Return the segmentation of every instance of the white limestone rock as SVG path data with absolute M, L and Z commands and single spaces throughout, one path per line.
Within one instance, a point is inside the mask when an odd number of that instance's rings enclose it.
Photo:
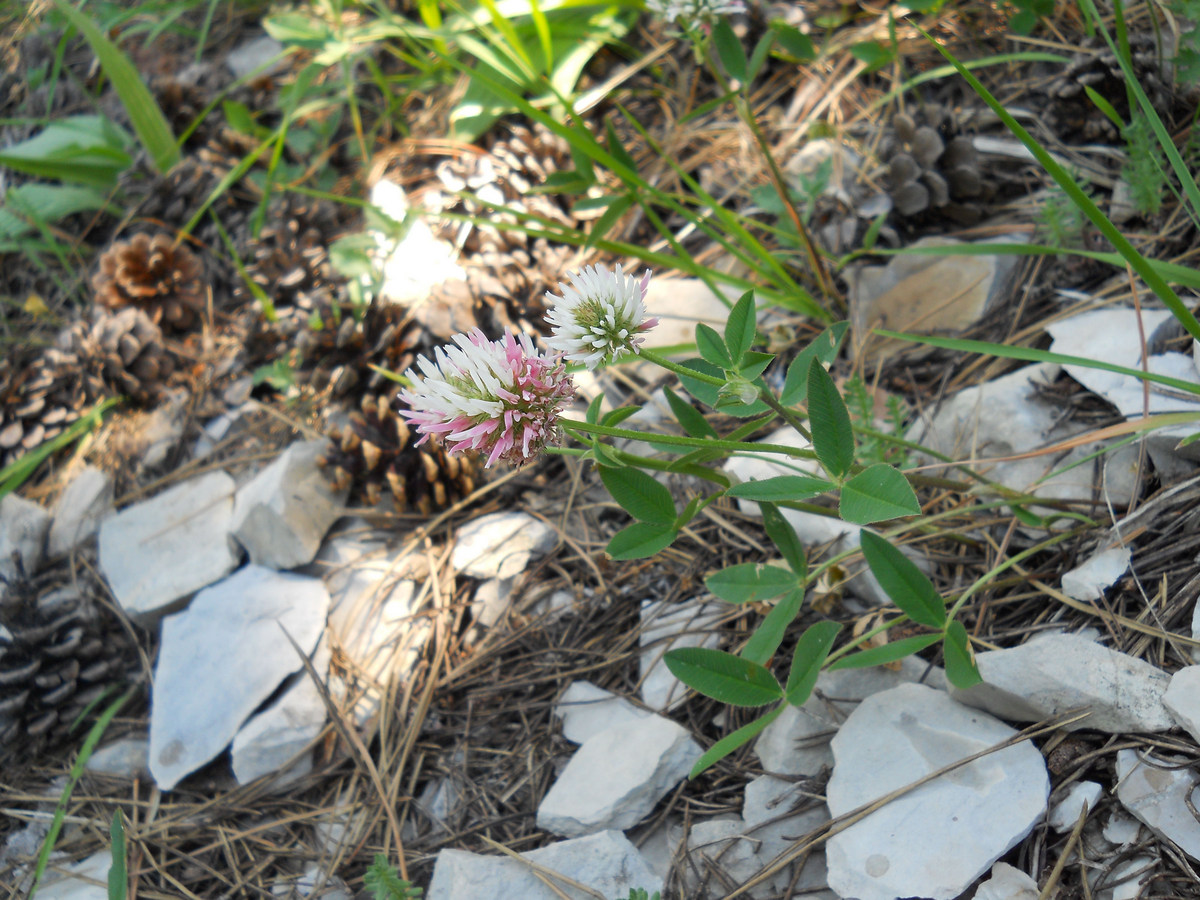
M 1051 352 L 1100 360 L 1138 370 L 1143 367 L 1141 334 L 1150 335 L 1173 315 L 1169 310 L 1155 309 L 1110 308 L 1091 311 L 1049 324 L 1046 329 L 1052 336 Z M 1066 365 L 1065 369 L 1072 378 L 1115 405 L 1120 413 L 1128 417 L 1142 416 L 1144 408 L 1144 382 L 1137 377 L 1076 365 Z M 1200 459 L 1200 448 L 1195 444 L 1179 447 L 1179 442 L 1195 431 L 1189 424 L 1158 428 L 1147 434 L 1148 445 L 1164 453 L 1192 460 Z M 1149 372 L 1193 382 L 1200 380 L 1192 354 L 1170 352 L 1149 356 L 1144 363 Z M 1150 384 L 1148 413 L 1200 411 L 1200 401 L 1186 398 L 1177 391 Z
M 634 723 L 615 726 L 593 735 L 581 745 L 542 800 L 537 813 L 537 826 L 554 834 L 572 837 L 613 829 L 623 829 L 633 826 L 651 812 L 655 806 L 689 771 L 703 752 L 683 727 L 665 717 L 653 716 Z
M 951 697 L 1011 721 L 1037 721 L 1079 707 L 1091 708 L 1090 715 L 1064 727 L 1068 730 L 1088 729 L 1114 733 L 1166 731 L 1175 724 L 1162 701 L 1171 677 L 1148 663 L 1110 649 L 1076 634 L 1049 634 L 1013 648 L 979 653 L 976 659 L 983 683 L 964 690 L 951 688 Z
M 107 879 L 112 862 L 111 851 L 104 849 L 78 862 L 61 865 L 51 864 L 43 881 L 35 894 L 40 900 L 108 900 Z
M 317 862 L 309 862 L 302 873 L 294 877 L 278 879 L 271 887 L 271 896 L 292 900 L 352 900 L 354 895 L 341 879 L 324 871 Z
M 1056 405 L 1037 399 L 1034 385 L 1051 383 L 1061 369 L 1056 365 L 1045 363 L 1025 367 L 982 385 L 964 389 L 922 414 L 905 436 L 953 459 L 1012 457 L 1072 436 L 1080 429 L 1065 424 Z M 1015 491 L 1030 492 L 1047 499 L 1092 502 L 1095 478 L 1091 465 L 1072 466 L 1105 445 L 1091 442 L 1063 454 L 1039 455 L 975 465 L 979 472 Z M 1108 472 L 1104 487 L 1108 500 L 1115 506 L 1128 506 L 1135 489 L 1135 479 L 1122 466 Z
M 797 839 L 828 822 L 830 817 L 826 805 L 800 796 L 797 784 L 768 776 L 760 776 L 747 785 L 742 817 L 728 816 L 705 820 L 694 825 L 688 837 L 686 859 L 682 872 L 689 898 L 724 897 L 727 893 L 723 886 L 728 883 L 741 884 L 756 876 L 777 856 L 791 847 Z M 792 865 L 787 865 L 765 882 L 749 889 L 750 897 L 763 898 L 778 896 L 795 880 L 795 890 L 799 896 L 837 900 L 826 888 L 826 869 L 823 849 L 819 846 L 811 851 L 799 876 L 795 876 Z M 724 878 L 708 878 L 706 893 L 701 885 L 711 869 L 720 871 Z M 798 804 L 806 808 L 798 812 L 792 809 Z
M 1095 810 L 1097 804 L 1103 793 L 1103 788 L 1099 783 L 1091 781 L 1079 781 L 1070 785 L 1067 791 L 1059 796 L 1058 792 L 1052 797 L 1050 813 L 1047 818 L 1047 824 L 1061 834 L 1072 830 L 1086 805 L 1089 814 Z
M 1050 782 L 1041 754 L 1031 742 L 1025 741 L 975 760 L 899 797 L 831 838 L 826 846 L 830 887 L 841 896 L 867 900 L 891 900 L 914 896 L 943 900 L 957 897 L 1007 851 L 1026 836 L 1045 812 Z M 1014 736 L 1015 730 L 984 713 L 960 705 L 938 690 L 906 683 L 868 698 L 852 713 L 833 740 L 834 768 L 826 793 L 831 814 L 835 818 Z
M 755 751 L 767 772 L 783 775 L 816 776 L 822 769 L 833 765 L 830 742 L 839 727 L 864 698 L 905 683 L 920 683 L 944 691 L 947 685 L 943 671 L 914 656 L 903 658 L 898 669 L 880 667 L 821 671 L 812 697 L 801 707 L 787 706 L 777 719 L 765 728 L 755 743 Z
M 1115 809 L 1110 814 L 1102 830 L 1102 837 L 1116 846 L 1125 846 L 1141 839 L 1142 826 L 1139 820 L 1121 809 Z
M 65 555 L 97 533 L 102 520 L 114 512 L 114 490 L 112 477 L 102 470 L 91 466 L 84 466 L 64 490 L 55 505 L 47 539 L 47 553 L 52 558 L 57 558 Z
M 403 188 L 392 179 L 382 178 L 371 188 L 369 202 L 385 216 L 398 224 L 409 218 L 407 230 L 380 228 L 372 228 L 370 232 L 376 244 L 375 255 L 379 269 L 379 296 L 385 302 L 404 305 L 416 304 L 427 300 L 432 289 L 451 279 L 465 278 L 464 269 L 455 261 L 456 251 L 451 244 L 436 237 L 418 211 L 409 217 L 410 207 Z M 366 285 L 369 291 L 374 285 Z
M 1141 854 L 1118 862 L 1108 873 L 1093 872 L 1089 878 L 1092 894 L 1097 900 L 1137 900 L 1156 873 L 1158 862 L 1154 857 Z
M 554 715 L 563 720 L 562 731 L 564 737 L 574 743 L 581 744 L 594 735 L 609 728 L 620 727 L 633 728 L 641 720 L 654 715 L 636 706 L 627 700 L 586 681 L 575 681 L 565 691 L 554 708 Z
M 1062 578 L 1062 590 L 1068 596 L 1078 601 L 1091 602 L 1102 598 L 1105 590 L 1113 585 L 1128 570 L 1132 556 L 1132 549 L 1126 546 L 1119 546 L 1106 549 L 1088 558 L 1085 562 L 1064 574 Z
M 377 714 L 384 690 L 390 679 L 406 677 L 418 660 L 432 629 L 427 617 L 416 616 L 417 585 L 412 579 L 428 573 L 417 559 L 401 558 L 398 550 L 353 534 L 339 534 L 326 541 L 313 565 L 304 570 L 322 576 L 331 594 L 329 633 L 333 649 L 349 661 L 344 674 L 330 675 L 329 688 L 336 699 L 349 705 L 358 727 L 363 727 Z
M 496 512 L 470 521 L 458 530 L 451 558 L 451 565 L 464 575 L 482 579 L 510 578 L 523 573 L 532 559 L 547 554 L 559 540 L 554 529 L 539 519 L 522 512 Z
M 284 48 L 276 39 L 266 34 L 245 40 L 227 54 L 225 61 L 226 65 L 235 78 L 243 78 L 258 70 L 263 74 L 268 74 L 278 69 L 282 63 Z
M 1194 665 L 1179 670 L 1171 676 L 1167 689 L 1163 697 L 1163 703 L 1176 722 L 1196 740 L 1200 740 L 1200 665 Z
M 232 768 L 238 783 L 245 785 L 263 776 L 279 771 L 314 741 L 324 727 L 327 717 L 327 710 L 320 691 L 306 669 L 301 669 L 293 678 L 292 683 L 272 705 L 251 717 L 236 734 L 232 743 Z M 311 754 L 307 754 L 272 782 L 272 790 L 280 790 L 312 770 Z M 327 640 L 320 640 L 311 661 L 317 677 L 323 684 L 327 678 L 331 654 Z
M 149 773 L 149 743 L 147 739 L 130 737 L 115 741 L 97 749 L 89 758 L 85 766 L 85 771 L 92 774 L 129 779 L 140 777 Z
M 1039 890 L 1036 880 L 1024 872 L 1006 863 L 998 862 L 992 867 L 991 877 L 981 884 L 974 895 L 974 900 L 1038 900 Z
M 183 483 L 125 509 L 101 522 L 99 541 L 99 565 L 122 608 L 133 616 L 156 616 L 174 607 L 177 601 L 218 580 L 238 566 L 241 552 L 229 533 L 233 509 L 234 481 L 225 471 L 215 471 Z
M 1116 765 L 1118 798 L 1124 807 L 1158 835 L 1172 841 L 1194 859 L 1200 860 L 1200 824 L 1188 809 L 1187 802 L 1200 779 L 1200 774 L 1186 766 L 1187 760 L 1160 760 L 1153 757 L 1143 757 L 1133 750 L 1122 750 L 1118 752 Z
M 330 445 L 326 439 L 294 443 L 274 461 L 237 492 L 231 529 L 238 540 L 246 549 L 253 564 L 283 570 L 306 564 L 313 560 L 328 529 L 341 514 L 350 486 L 337 489 L 329 482 L 318 461 Z
M 249 565 L 230 578 L 199 593 L 186 611 L 167 617 L 162 623 L 161 642 L 153 687 L 150 732 L 150 769 L 160 789 L 167 790 L 222 751 L 252 712 L 273 693 L 285 677 L 301 668 L 301 661 L 288 635 L 304 654 L 312 652 L 324 628 L 330 594 L 320 581 Z
M 25 499 L 14 493 L 9 493 L 0 500 L 0 585 L 4 586 L 1 597 L 8 583 L 19 576 L 18 568 L 13 560 L 14 553 L 20 557 L 23 571 L 28 575 L 35 573 L 41 565 L 47 534 L 51 521 L 49 513 L 39 504 Z
M 520 855 L 537 866 L 545 878 L 554 872 L 581 884 L 605 898 L 627 897 L 633 888 L 645 889 L 649 894 L 663 890 L 663 879 L 652 871 L 636 848 L 618 831 L 603 832 L 557 843 Z M 544 883 L 531 867 L 507 856 L 487 856 L 454 849 L 442 849 L 438 855 L 425 900 L 496 900 L 500 898 L 519 898 L 527 900 L 594 900 L 594 894 L 586 894 L 561 881 L 553 888 Z
M 670 672 L 662 658 L 668 650 L 691 647 L 716 648 L 721 640 L 715 632 L 716 623 L 729 611 L 727 605 L 716 601 L 708 602 L 702 597 L 681 603 L 648 600 L 643 601 L 640 612 L 641 628 L 639 635 L 639 668 L 641 680 L 640 693 L 645 706 L 664 712 L 682 703 L 688 695 L 690 689 Z

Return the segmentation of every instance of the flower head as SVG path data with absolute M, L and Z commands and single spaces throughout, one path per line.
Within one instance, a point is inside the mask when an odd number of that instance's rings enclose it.
M 671 24 L 679 23 L 688 28 L 711 24 L 720 16 L 746 12 L 745 3 L 740 0 L 646 0 L 647 11 L 659 18 Z
M 608 357 L 614 358 L 626 351 L 637 353 L 639 344 L 644 340 L 642 333 L 658 324 L 657 318 L 647 319 L 644 301 L 651 273 L 647 271 L 640 281 L 634 276 L 625 274 L 619 264 L 613 272 L 600 264 L 569 275 L 572 287 L 559 283 L 560 297 L 546 292 L 554 307 L 545 316 L 554 331 L 547 340 L 548 346 L 563 353 L 568 360 L 584 364 L 589 369 L 594 369 Z
M 413 386 L 400 392 L 399 400 L 408 406 L 399 413 L 423 435 L 418 445 L 435 435 L 442 436 L 448 453 L 476 450 L 486 454 L 485 466 L 489 467 L 499 458 L 519 466 L 542 450 L 547 442 L 558 438 L 557 418 L 563 403 L 574 395 L 574 387 L 560 360 L 540 356 L 527 334 L 516 338 L 510 333 L 493 343 L 477 328 L 470 333 L 454 335 L 452 344 L 436 349 L 434 362 L 423 356 L 418 362 L 422 375 L 411 369 L 405 374 Z

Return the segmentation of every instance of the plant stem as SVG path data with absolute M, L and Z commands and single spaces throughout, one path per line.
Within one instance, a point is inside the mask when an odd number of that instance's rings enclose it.
M 582 432 L 650 443 L 683 446 L 699 449 L 721 450 L 732 452 L 774 453 L 802 459 L 816 459 L 816 455 L 813 451 L 789 446 L 759 442 L 744 442 L 705 438 L 698 438 L 642 432 L 590 423 L 582 421 L 560 418 L 559 421 L 562 426 Z

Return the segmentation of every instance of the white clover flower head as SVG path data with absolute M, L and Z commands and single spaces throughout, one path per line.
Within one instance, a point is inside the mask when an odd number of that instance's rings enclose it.
M 596 368 L 607 359 L 614 359 L 624 352 L 637 353 L 645 332 L 658 324 L 658 318 L 647 318 L 644 302 L 651 274 L 648 269 L 641 279 L 625 274 L 619 263 L 613 272 L 601 264 L 568 274 L 572 286 L 559 283 L 560 297 L 548 291 L 546 295 L 553 305 L 545 317 L 552 327 L 552 335 L 545 341 L 551 349 L 561 352 L 568 361 L 581 363 L 591 370 Z
M 746 9 L 745 3 L 740 0 L 646 0 L 646 8 L 649 13 L 671 24 L 680 24 L 687 28 L 710 25 L 721 16 L 743 13 Z
M 434 361 L 422 356 L 417 362 L 422 374 L 411 368 L 406 374 L 413 387 L 402 390 L 397 399 L 409 408 L 398 411 L 422 435 L 417 447 L 435 435 L 442 437 L 448 454 L 474 450 L 486 454 L 485 467 L 490 467 L 498 458 L 519 466 L 540 452 L 548 442 L 557 441 L 560 432 L 556 421 L 564 403 L 574 395 L 574 386 L 561 360 L 540 355 L 527 334 L 516 338 L 509 332 L 499 341 L 490 341 L 478 328 L 467 334 L 454 335 L 452 344 L 436 349 Z

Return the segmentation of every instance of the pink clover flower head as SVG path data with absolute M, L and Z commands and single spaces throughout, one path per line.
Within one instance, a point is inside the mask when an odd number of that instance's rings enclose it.
M 500 459 L 520 466 L 560 436 L 557 420 L 563 405 L 574 395 L 574 386 L 560 359 L 540 355 L 527 334 L 516 337 L 510 333 L 492 342 L 477 328 L 466 334 L 456 334 L 451 343 L 435 350 L 435 360 L 419 357 L 420 375 L 413 367 L 405 374 L 413 386 L 400 391 L 398 400 L 409 408 L 398 411 L 421 435 L 418 446 L 436 435 L 442 439 L 449 454 L 472 450 L 485 454 L 487 468 Z
M 658 324 L 658 318 L 647 318 L 644 302 L 651 274 L 648 269 L 640 280 L 633 275 L 626 275 L 619 263 L 613 272 L 601 264 L 568 274 L 572 286 L 559 283 L 560 297 L 548 291 L 546 295 L 553 305 L 545 317 L 552 327 L 552 334 L 546 341 L 549 347 L 563 354 L 568 361 L 584 364 L 590 371 L 625 352 L 637 353 L 645 332 Z
M 666 22 L 691 27 L 710 25 L 719 17 L 746 12 L 746 4 L 741 0 L 646 0 L 646 8 L 649 13 Z

